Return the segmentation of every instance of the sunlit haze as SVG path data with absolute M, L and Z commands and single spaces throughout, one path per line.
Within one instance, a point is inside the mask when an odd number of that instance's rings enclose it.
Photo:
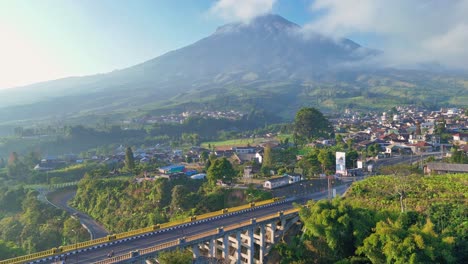
M 301 0 L 297 1 L 281 0 L 234 0 L 158 1 L 84 0 L 80 1 L 62 0 L 24 1 L 2 0 L 0 4 L 0 31 L 2 38 L 0 45 L 0 89 L 70 76 L 86 75 L 106 72 L 131 66 L 153 58 L 171 50 L 188 45 L 214 32 L 217 27 L 227 22 L 247 21 L 256 16 L 268 13 L 276 13 L 304 27 L 305 32 L 312 31 L 338 37 L 347 37 L 364 46 L 385 51 L 389 65 L 435 62 L 451 67 L 464 68 L 468 53 L 464 48 L 468 40 L 468 1 L 369 1 Z

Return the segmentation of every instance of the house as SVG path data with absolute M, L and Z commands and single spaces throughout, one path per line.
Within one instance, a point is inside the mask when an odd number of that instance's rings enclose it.
M 393 154 L 411 154 L 412 151 L 410 147 L 402 145 L 390 145 L 385 147 L 385 153 L 392 155 Z
M 165 174 L 169 174 L 178 173 L 182 172 L 185 168 L 185 166 L 183 165 L 169 165 L 171 166 L 167 166 L 159 168 L 159 172 Z
M 406 146 L 410 147 L 413 153 L 418 153 L 431 152 L 433 151 L 433 147 L 429 143 L 422 141 L 420 141 L 414 144 L 410 144 Z
M 52 170 L 55 168 L 49 167 L 48 168 L 46 164 L 39 163 L 41 164 L 37 164 L 34 168 L 35 171 L 47 171 Z
M 288 185 L 289 185 L 290 177 L 288 176 L 282 176 L 282 177 L 271 179 L 264 182 L 263 187 L 266 189 L 273 189 Z
M 147 157 L 144 157 L 140 159 L 140 163 L 149 163 L 150 161 L 151 160 Z
M 243 154 L 252 153 L 254 154 L 256 150 L 255 147 L 232 147 L 232 150 L 237 154 Z
M 228 158 L 232 156 L 234 153 L 234 151 L 230 150 L 217 150 L 213 153 L 218 157 L 224 157 Z
M 437 174 L 456 173 L 468 173 L 468 164 L 462 164 L 442 163 L 428 163 L 424 168 L 424 173 L 427 174 Z
M 287 175 L 290 179 L 289 180 L 289 184 L 295 183 L 301 181 L 302 179 L 302 175 L 300 174 L 285 174 L 286 177 Z
M 241 164 L 245 162 L 251 161 L 256 159 L 256 154 L 254 153 L 235 153 L 234 156 L 235 160 Z
M 165 178 L 169 180 L 175 180 L 183 178 L 186 178 L 187 177 L 185 173 L 181 172 L 177 172 L 179 173 L 166 174 L 162 174 L 158 176 L 155 177 L 161 178 Z
M 264 149 L 262 149 L 258 151 L 255 154 L 255 158 L 257 159 L 258 163 L 262 164 L 264 152 Z
M 200 179 L 204 179 L 206 178 L 206 174 L 204 173 L 201 173 L 197 174 L 190 176 L 191 179 L 200 180 Z
M 460 144 L 464 144 L 468 143 L 468 133 L 457 133 L 453 135 L 453 141 L 455 142 L 459 142 Z

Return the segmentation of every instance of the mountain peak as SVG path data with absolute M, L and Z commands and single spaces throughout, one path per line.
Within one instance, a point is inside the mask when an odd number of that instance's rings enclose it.
M 250 30 L 259 31 L 259 30 L 271 32 L 282 32 L 292 30 L 300 29 L 300 26 L 290 21 L 279 15 L 273 14 L 266 14 L 255 18 L 248 22 L 240 22 L 227 24 L 220 27 L 216 30 L 215 34 L 224 33 L 228 33 L 237 32 L 245 30 Z

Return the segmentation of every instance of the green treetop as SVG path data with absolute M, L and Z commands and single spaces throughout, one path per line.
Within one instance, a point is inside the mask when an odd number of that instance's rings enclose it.
M 211 164 L 207 171 L 207 178 L 209 182 L 211 185 L 215 185 L 218 179 L 219 180 L 228 181 L 228 182 L 232 180 L 232 178 L 236 175 L 236 171 L 233 168 L 231 163 L 224 157 L 220 159 L 215 159 Z
M 303 144 L 313 139 L 320 137 L 328 137 L 333 133 L 333 129 L 330 123 L 326 117 L 318 110 L 314 108 L 301 108 L 296 114 L 294 122 L 294 138 L 297 144 Z
M 128 147 L 126 148 L 125 157 L 125 165 L 128 170 L 133 170 L 135 167 L 135 163 L 132 149 L 130 148 L 132 147 Z

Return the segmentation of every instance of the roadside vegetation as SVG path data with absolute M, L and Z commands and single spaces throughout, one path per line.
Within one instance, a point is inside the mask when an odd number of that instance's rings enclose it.
M 107 179 L 97 174 L 87 174 L 84 179 L 79 182 L 77 194 L 71 204 L 76 208 L 87 213 L 95 219 L 104 224 L 109 231 L 115 233 L 123 232 L 190 216 L 201 214 L 239 205 L 247 202 L 271 198 L 271 194 L 258 190 L 249 189 L 245 190 L 224 189 L 209 181 L 184 178 L 177 180 L 158 179 L 154 181 L 149 180 L 139 183 L 132 179 Z M 217 166 L 214 161 L 213 167 Z
M 346 197 L 320 201 L 311 201 L 300 210 L 300 217 L 304 224 L 304 233 L 296 238 L 294 247 L 283 243 L 277 245 L 276 249 L 282 257 L 281 263 L 466 263 L 468 256 L 467 214 L 468 202 L 468 174 L 424 176 L 415 175 L 405 176 L 376 176 L 353 184 Z
M 75 243 L 89 239 L 89 235 L 86 230 L 82 227 L 79 221 L 71 217 L 68 213 L 41 202 L 37 198 L 38 193 L 36 191 L 25 189 L 21 187 L 12 187 L 0 185 L 0 259 L 4 259 L 45 250 L 67 244 Z

